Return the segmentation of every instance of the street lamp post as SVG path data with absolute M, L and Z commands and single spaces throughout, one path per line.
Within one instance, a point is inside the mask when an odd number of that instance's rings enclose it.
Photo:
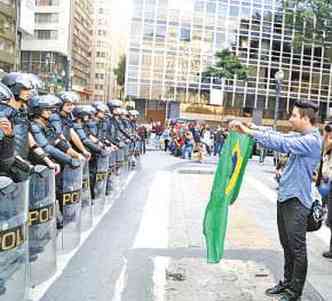
M 277 129 L 277 125 L 279 108 L 280 94 L 281 94 L 282 82 L 284 78 L 284 72 L 281 70 L 280 70 L 275 74 L 276 86 L 276 97 L 274 114 L 273 127 L 274 131 L 275 130 Z
M 280 93 L 281 95 L 282 82 L 284 78 L 284 72 L 281 70 L 279 70 L 279 71 L 275 73 L 276 87 L 276 97 L 274 114 L 273 127 L 274 131 L 275 130 L 277 129 L 277 125 L 279 109 Z M 278 153 L 276 152 L 274 152 L 274 163 L 275 167 L 278 161 Z

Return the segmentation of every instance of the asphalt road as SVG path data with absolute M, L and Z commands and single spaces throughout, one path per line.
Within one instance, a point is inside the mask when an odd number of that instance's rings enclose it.
M 207 200 L 212 181 L 212 173 L 215 167 L 212 160 L 203 164 L 180 160 L 161 152 L 149 152 L 142 159 L 128 186 L 120 197 L 65 267 L 60 275 L 50 283 L 44 295 L 41 287 L 36 287 L 33 301 L 150 301 L 168 300 L 173 301 L 202 300 L 228 300 L 228 298 L 215 295 L 218 285 L 214 288 L 206 284 L 198 289 L 199 283 L 182 281 L 183 271 L 191 269 L 198 278 L 206 273 L 217 275 L 219 270 L 204 270 L 204 243 L 201 230 L 202 216 Z M 241 264 L 249 261 L 262 266 L 271 274 L 272 283 L 280 278 L 282 270 L 282 255 L 278 239 L 276 224 L 276 208 L 274 200 L 276 192 L 276 184 L 273 179 L 271 161 L 261 166 L 254 160 L 249 163 L 241 193 L 232 214 L 236 217 L 230 227 L 236 233 L 237 224 L 244 224 L 237 237 L 229 240 L 226 244 L 225 262 L 239 262 L 233 270 L 239 269 L 239 273 L 247 274 L 246 269 Z M 326 229 L 318 235 L 312 234 L 308 237 L 309 253 L 309 265 L 308 283 L 303 300 L 332 300 L 332 282 L 330 272 L 332 268 L 332 262 L 322 258 L 321 254 L 327 247 L 327 234 Z M 249 223 L 255 224 L 256 234 L 240 236 Z M 229 300 L 264 300 L 254 296 L 247 299 L 232 295 Z M 211 298 L 197 296 L 205 296 L 204 289 L 211 290 Z M 232 283 L 223 290 L 238 290 Z M 225 264 L 224 269 L 232 270 L 231 266 Z M 257 284 L 249 283 L 248 290 Z M 263 286 L 270 283 L 265 279 Z

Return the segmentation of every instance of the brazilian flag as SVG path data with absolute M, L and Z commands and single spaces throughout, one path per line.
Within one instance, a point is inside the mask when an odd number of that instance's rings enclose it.
M 203 227 L 203 232 L 205 236 L 207 248 L 207 259 L 208 263 L 218 263 L 224 255 L 224 243 L 227 225 L 228 213 L 228 206 L 234 203 L 239 193 L 245 168 L 248 160 L 251 155 L 254 143 L 253 139 L 246 135 L 231 132 L 228 136 L 223 146 L 214 179 L 212 190 L 210 194 L 210 199 L 205 212 Z

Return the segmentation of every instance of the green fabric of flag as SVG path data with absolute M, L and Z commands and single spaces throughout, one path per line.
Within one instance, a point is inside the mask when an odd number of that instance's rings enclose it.
M 205 236 L 207 248 L 207 259 L 208 263 L 219 263 L 224 253 L 224 243 L 227 225 L 228 213 L 228 206 L 234 203 L 239 193 L 246 165 L 251 155 L 254 143 L 253 139 L 246 135 L 231 132 L 228 136 L 223 146 L 218 163 L 215 175 L 212 189 L 210 195 L 210 199 L 206 209 L 203 225 L 203 232 Z

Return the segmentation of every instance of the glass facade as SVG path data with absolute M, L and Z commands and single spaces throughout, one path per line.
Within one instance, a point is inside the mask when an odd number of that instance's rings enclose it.
M 126 93 L 130 96 L 151 100 L 174 100 L 185 103 L 194 103 L 209 104 L 213 90 L 223 91 L 222 104 L 230 113 L 250 116 L 254 108 L 263 111 L 266 118 L 272 118 L 275 104 L 276 86 L 274 75 L 280 68 L 284 71 L 285 77 L 283 82 L 280 103 L 280 117 L 287 118 L 289 108 L 296 99 L 309 99 L 319 102 L 321 115 L 324 116 L 328 110 L 332 85 L 331 68 L 326 51 L 317 45 L 305 43 L 297 49 L 291 45 L 296 29 L 285 24 L 286 14 L 281 7 L 281 1 L 269 0 L 184 0 L 180 1 L 170 0 L 135 0 L 131 26 L 126 79 Z M 202 74 L 210 64 L 214 64 L 216 52 L 226 48 L 231 49 L 249 69 L 249 77 L 247 81 L 242 81 L 235 78 L 225 81 L 202 78 Z M 327 46 L 331 46 L 332 37 L 327 39 Z

